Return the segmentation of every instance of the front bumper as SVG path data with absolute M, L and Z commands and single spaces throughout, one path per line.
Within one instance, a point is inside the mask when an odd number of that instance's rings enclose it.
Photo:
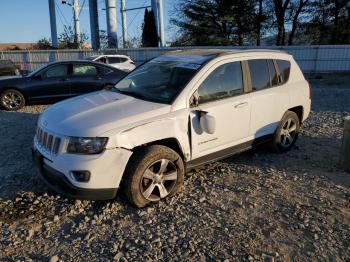
M 58 193 L 72 198 L 84 199 L 93 200 L 102 200 L 113 199 L 116 195 L 118 188 L 97 188 L 99 189 L 91 188 L 84 188 L 78 187 L 72 184 L 66 176 L 62 173 L 46 164 L 44 160 L 45 158 L 38 150 L 32 149 L 32 156 L 33 160 L 38 168 L 42 179 L 49 187 Z

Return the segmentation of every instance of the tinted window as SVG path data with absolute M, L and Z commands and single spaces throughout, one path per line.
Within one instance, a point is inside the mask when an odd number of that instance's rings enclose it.
M 103 75 L 106 75 L 111 73 L 114 71 L 112 69 L 105 67 L 99 67 L 98 70 L 99 68 L 99 73 Z
M 97 73 L 96 67 L 91 65 L 81 64 L 73 64 L 73 70 L 72 75 L 75 76 L 92 75 L 96 75 Z
M 258 59 L 254 60 L 248 60 L 248 63 L 250 71 L 252 90 L 255 91 L 263 89 L 269 87 L 270 83 L 270 79 L 268 67 L 266 59 Z
M 266 60 L 268 61 L 268 65 L 270 74 L 271 86 L 277 86 L 278 84 L 278 78 L 276 70 L 274 65 L 273 60 L 269 59 L 271 60 Z
M 239 62 L 233 62 L 235 63 L 230 63 L 220 66 L 213 71 L 200 86 L 198 90 L 199 98 L 199 103 L 203 103 L 220 99 L 233 96 L 239 94 L 243 93 L 243 85 L 241 63 Z
M 276 61 L 278 65 L 280 74 L 282 79 L 282 83 L 286 83 L 288 81 L 290 73 L 290 62 L 285 60 L 276 60 Z
M 108 59 L 110 64 L 111 63 L 120 63 L 121 61 L 122 60 L 118 57 L 110 57 Z
M 122 63 L 127 61 L 127 59 L 125 58 L 120 58 L 120 62 Z
M 104 63 L 106 63 L 106 57 L 102 57 L 98 59 L 97 62 Z
M 56 77 L 63 77 L 67 75 L 67 71 L 68 67 L 66 64 L 62 64 L 60 65 L 56 65 L 51 67 L 44 72 L 43 72 L 42 76 L 47 78 Z

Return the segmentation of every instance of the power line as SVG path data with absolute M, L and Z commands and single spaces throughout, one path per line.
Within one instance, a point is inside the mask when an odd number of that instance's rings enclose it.
M 55 3 L 60 15 L 64 20 L 66 25 L 70 26 L 70 22 L 69 24 L 68 22 L 62 11 L 57 3 Z
M 80 16 L 80 15 L 84 7 L 86 0 L 84 0 L 83 3 L 80 8 L 79 13 L 79 18 Z
M 130 21 L 127 27 L 129 28 L 139 14 L 143 9 L 142 9 L 138 10 L 138 11 L 134 17 L 131 21 L 131 23 Z M 142 5 L 142 6 L 146 4 L 147 0 L 145 0 Z

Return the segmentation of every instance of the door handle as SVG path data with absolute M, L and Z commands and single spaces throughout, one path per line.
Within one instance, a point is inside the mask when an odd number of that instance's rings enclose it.
M 248 103 L 247 102 L 244 102 L 237 104 L 233 107 L 238 108 L 242 108 L 248 105 Z

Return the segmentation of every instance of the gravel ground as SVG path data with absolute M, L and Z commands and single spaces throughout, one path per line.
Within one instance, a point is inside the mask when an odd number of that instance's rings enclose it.
M 143 209 L 137 209 L 130 206 L 120 193 L 115 201 L 104 202 L 71 200 L 51 193 L 37 177 L 37 171 L 31 162 L 30 147 L 38 115 L 46 106 L 25 107 L 21 112 L 12 113 L 0 111 L 1 138 L 0 167 L 0 261 L 19 261 L 42 260 L 51 261 L 102 260 L 133 261 L 288 261 L 350 261 L 350 175 L 339 168 L 339 156 L 342 134 L 342 117 L 350 112 L 350 88 L 345 86 L 346 80 L 334 85 L 334 76 L 324 76 L 324 78 L 311 80 L 313 87 L 313 112 L 303 125 L 300 137 L 294 149 L 285 154 L 273 154 L 265 148 L 256 149 L 203 167 L 187 174 L 183 192 L 163 202 Z

